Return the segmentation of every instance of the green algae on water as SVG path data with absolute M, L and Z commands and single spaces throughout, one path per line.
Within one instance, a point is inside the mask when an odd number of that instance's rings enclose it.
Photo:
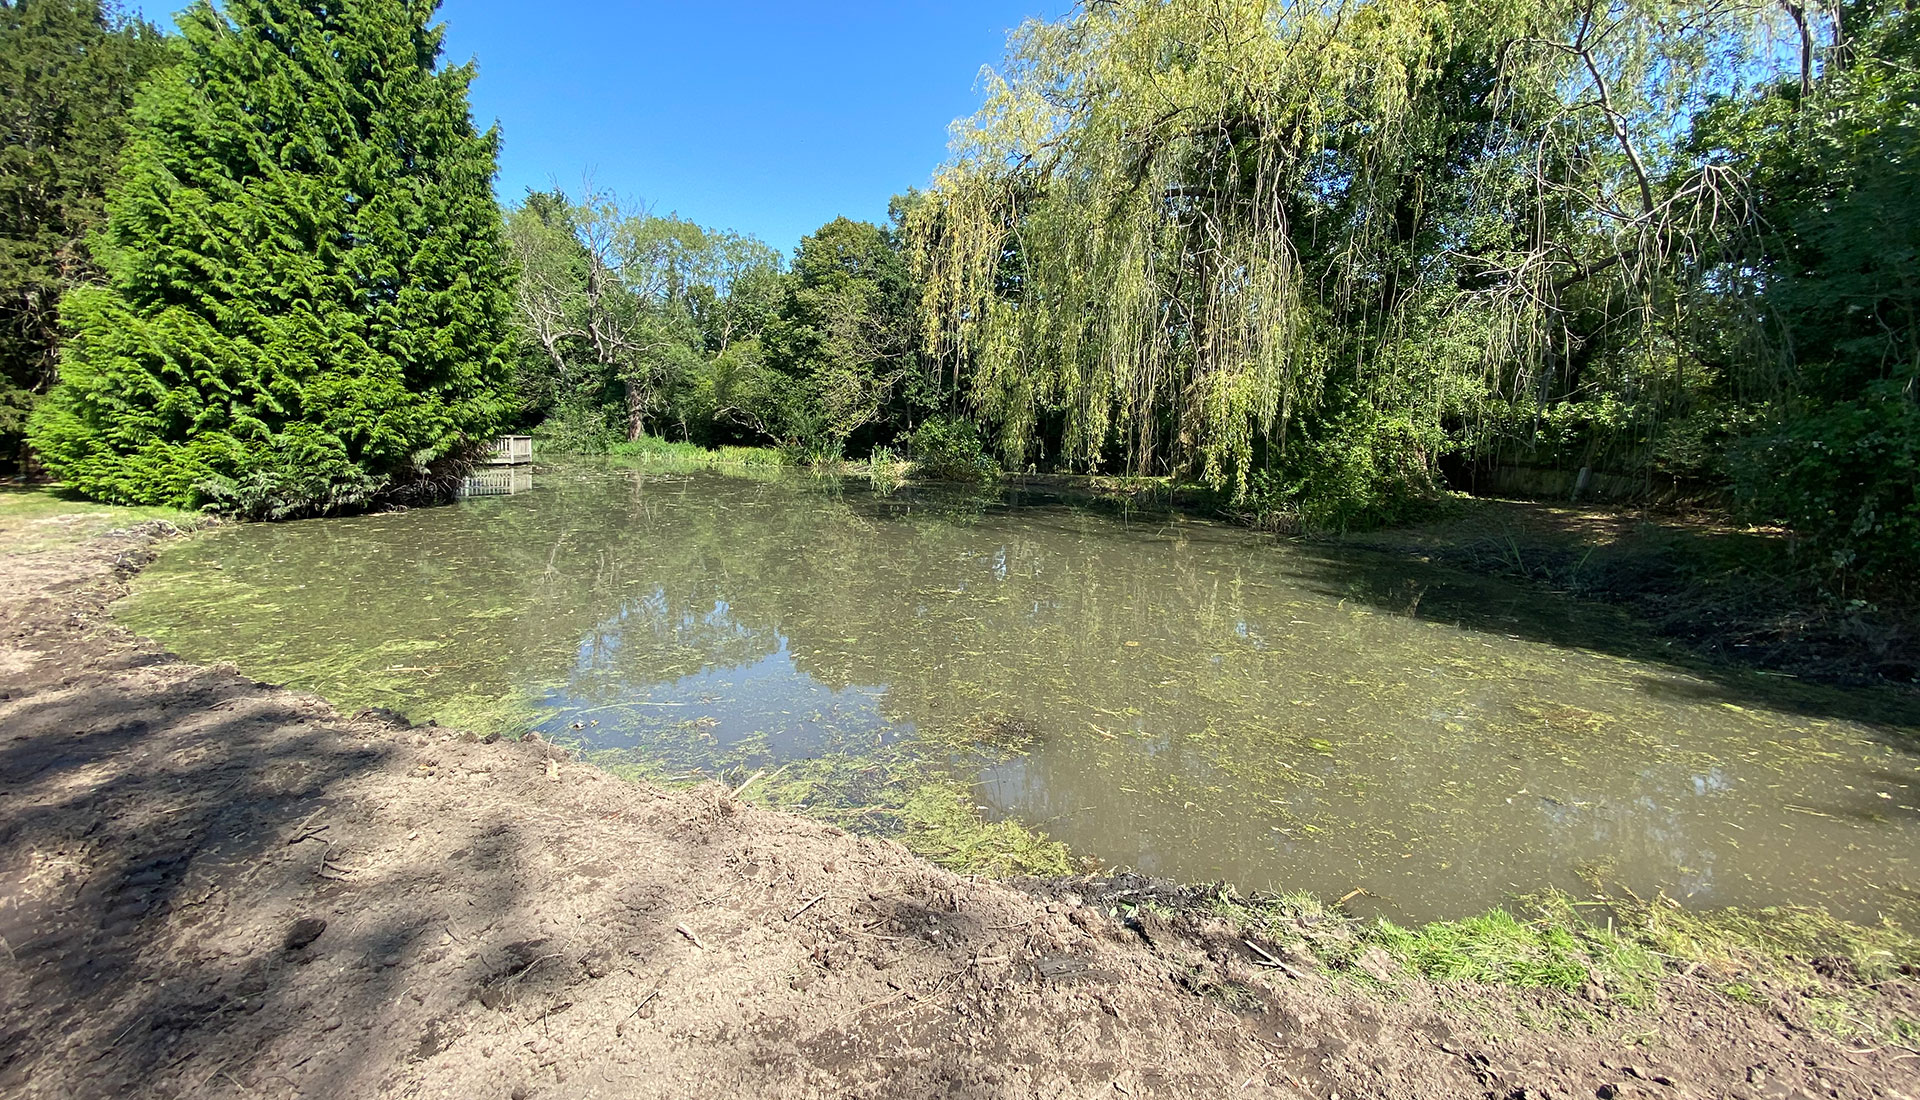
M 1409 928 L 1476 915 L 1522 891 L 1585 888 L 1580 869 L 1605 865 L 1606 885 L 1707 909 L 1817 904 L 1866 924 L 1912 919 L 1920 892 L 1920 776 L 1905 721 L 1867 715 L 1849 692 L 1756 690 L 1748 678 L 1673 665 L 1615 614 L 1394 557 L 1298 546 L 1204 523 L 905 484 L 882 496 L 866 483 L 768 471 L 755 479 L 604 463 L 538 469 L 532 492 L 404 513 L 217 531 L 171 549 L 138 582 L 123 619 L 193 660 L 231 660 L 255 675 L 325 694 L 345 707 L 378 706 L 487 732 L 537 731 L 667 778 L 698 774 L 734 785 L 761 774 L 744 796 L 907 841 L 914 804 L 923 846 L 967 856 L 968 841 L 941 839 L 957 811 L 1048 838 L 999 846 L 1052 860 L 1051 848 L 1173 879 L 1310 890 Z

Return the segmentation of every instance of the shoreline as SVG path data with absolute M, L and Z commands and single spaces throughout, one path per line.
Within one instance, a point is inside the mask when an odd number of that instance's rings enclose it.
M 618 779 L 538 743 L 470 741 L 450 730 L 404 728 L 372 714 L 348 720 L 323 701 L 174 660 L 111 624 L 106 611 L 166 533 L 154 528 L 0 557 L 0 620 L 11 687 L 0 700 L 3 856 L 7 883 L 0 1081 L 15 1095 L 113 1095 L 148 1084 L 160 1095 L 249 1095 L 266 1088 L 312 1095 L 590 1096 L 616 1082 L 625 1095 L 868 1095 L 1215 1094 L 1294 1096 L 1730 1095 L 1896 1096 L 1911 1077 L 1911 1046 L 1847 1043 L 1828 1017 L 1920 1019 L 1912 966 L 1872 982 L 1848 959 L 1797 960 L 1780 975 L 1717 974 L 1706 962 L 1664 978 L 1640 1006 L 1604 989 L 1561 990 L 1430 979 L 1371 942 L 1329 962 L 1316 940 L 1342 926 L 1336 916 L 1255 908 L 1143 880 L 999 882 L 962 878 L 883 842 L 743 803 L 715 783 L 675 793 Z

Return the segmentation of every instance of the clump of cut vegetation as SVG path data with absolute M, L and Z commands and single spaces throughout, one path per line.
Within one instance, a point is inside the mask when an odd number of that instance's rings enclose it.
M 1065 876 L 1075 870 L 1067 846 L 1010 819 L 991 822 L 984 819 L 964 790 L 951 784 L 929 783 L 910 794 L 901 809 L 901 841 L 910 850 L 944 866 L 967 873 L 997 876 Z
M 1749 975 L 1790 982 L 1806 976 L 1809 969 L 1832 976 L 1847 976 L 1870 982 L 1920 970 L 1920 938 L 1892 923 L 1864 925 L 1838 920 L 1821 910 L 1801 907 L 1769 907 L 1751 910 L 1734 909 L 1694 912 L 1657 899 L 1652 902 L 1631 899 L 1611 902 L 1615 913 L 1629 926 L 1635 939 L 1667 958 L 1725 976 Z
M 918 760 L 897 758 L 878 764 L 873 760 L 834 755 L 786 764 L 745 787 L 744 797 L 771 807 L 805 812 L 858 832 L 896 839 L 910 850 L 937 864 L 963 873 L 1002 877 L 1025 876 L 1054 877 L 1072 874 L 1078 866 L 1066 845 L 1010 819 L 988 822 L 961 783 L 930 777 Z
M 962 873 L 999 877 L 1061 877 L 1083 867 L 1064 844 L 1009 818 L 990 822 L 971 799 L 966 785 L 945 776 L 920 753 L 901 745 L 868 756 L 836 752 L 762 767 L 740 761 L 758 754 L 758 749 L 737 750 L 729 761 L 687 768 L 635 750 L 614 749 L 589 752 L 586 759 L 625 778 L 662 783 L 725 781 L 742 799 L 771 809 L 800 812 L 864 835 L 893 839 L 932 862 Z

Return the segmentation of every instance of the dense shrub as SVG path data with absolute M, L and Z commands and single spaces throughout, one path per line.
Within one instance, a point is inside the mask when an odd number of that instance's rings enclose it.
M 553 407 L 533 433 L 540 444 L 542 453 L 568 455 L 597 455 L 610 453 L 613 447 L 628 440 L 622 409 L 618 405 L 593 403 L 580 400 L 568 400 Z
M 1870 386 L 1860 400 L 1789 410 L 1778 419 L 1773 430 L 1756 436 L 1741 449 L 1735 466 L 1737 491 L 1754 518 L 1784 523 L 1805 541 L 1834 572 L 1876 574 L 1906 584 L 1920 541 L 1920 406 L 1898 383 L 1884 382 Z
M 1394 524 L 1414 519 L 1440 495 L 1430 466 L 1435 448 L 1440 442 L 1436 428 L 1423 431 L 1406 416 L 1381 414 L 1364 404 L 1296 439 L 1269 469 L 1255 471 L 1249 479 L 1245 508 L 1258 524 L 1271 528 L 1337 531 Z
M 936 417 L 923 422 L 910 435 L 907 442 L 908 451 L 921 474 L 931 478 L 959 481 L 976 481 L 993 476 L 997 471 L 997 466 L 987 452 L 973 423 L 967 420 Z

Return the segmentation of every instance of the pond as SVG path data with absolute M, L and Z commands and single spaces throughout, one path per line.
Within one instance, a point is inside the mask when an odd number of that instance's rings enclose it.
M 1243 889 L 1305 889 L 1402 920 L 1465 916 L 1521 892 L 1600 881 L 1696 906 L 1818 904 L 1853 920 L 1920 917 L 1920 764 L 1907 720 L 1874 712 L 1857 693 L 1801 688 L 1759 675 L 1685 669 L 1614 613 L 1413 561 L 1282 541 L 1180 516 L 1131 514 L 1004 494 L 906 488 L 893 493 L 800 475 L 665 474 L 583 463 L 540 469 L 530 483 L 452 506 L 338 520 L 226 527 L 175 545 L 139 578 L 121 620 L 195 662 L 231 661 L 253 676 L 318 692 L 346 708 L 381 706 L 466 729 L 533 730 L 658 778 L 758 779 L 757 796 L 884 833 L 908 789 L 946 783 L 989 820 L 1011 819 L 1066 843 L 1075 855 L 1189 882 L 1228 880 Z

